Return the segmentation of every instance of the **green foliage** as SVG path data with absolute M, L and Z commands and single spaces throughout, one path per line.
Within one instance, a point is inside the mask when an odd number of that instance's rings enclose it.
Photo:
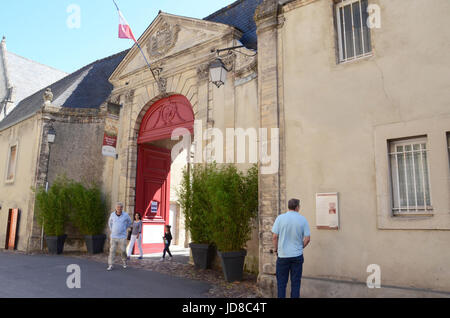
M 245 174 L 241 172 L 233 165 L 226 165 L 221 168 L 216 170 L 208 185 L 209 196 L 213 209 L 210 218 L 213 239 L 219 250 L 223 252 L 238 251 L 244 249 L 247 242 L 251 239 L 252 227 L 252 221 L 257 217 L 258 211 L 258 170 L 256 166 L 253 167 Z
M 199 244 L 208 244 L 212 243 L 211 232 L 211 228 L 208 223 L 208 217 L 212 209 L 211 204 L 207 196 L 207 183 L 208 177 L 212 171 L 209 167 L 199 166 L 190 171 L 186 168 L 183 172 L 183 179 L 179 189 L 178 190 L 178 202 L 184 211 L 185 217 L 185 226 L 190 231 L 192 242 Z
M 65 234 L 65 228 L 68 221 L 74 224 L 83 235 L 98 235 L 103 233 L 107 222 L 107 206 L 99 186 L 95 184 L 86 187 L 82 184 L 68 179 L 64 176 L 58 176 L 48 191 L 41 187 L 36 191 L 36 215 L 39 226 L 44 226 L 44 231 L 47 236 L 59 236 Z
M 44 231 L 47 236 L 61 236 L 65 234 L 65 227 L 67 222 L 71 207 L 68 203 L 70 200 L 70 190 L 71 182 L 65 177 L 58 177 L 55 181 L 47 193 L 44 187 L 41 187 L 36 190 L 36 216 L 38 224 L 44 227 Z
M 252 221 L 258 214 L 258 170 L 255 165 L 245 175 L 233 165 L 224 165 L 220 167 L 215 164 L 209 164 L 204 166 L 198 165 L 189 173 L 185 169 L 183 177 L 183 182 L 178 192 L 180 205 L 184 209 L 186 218 L 186 225 L 191 234 L 192 240 L 196 243 L 204 244 L 212 243 L 216 244 L 219 250 L 224 252 L 242 250 L 251 237 L 252 227 Z
M 70 192 L 70 204 L 72 208 L 71 211 L 70 218 L 73 224 L 77 227 L 81 234 L 86 235 L 99 235 L 103 233 L 107 222 L 107 206 L 105 200 L 103 199 L 100 187 L 96 184 L 92 184 L 88 187 L 85 187 L 82 183 L 71 183 Z

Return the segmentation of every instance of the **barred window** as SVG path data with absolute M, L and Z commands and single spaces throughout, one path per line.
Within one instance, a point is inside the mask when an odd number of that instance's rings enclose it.
M 390 142 L 390 158 L 393 205 L 393 209 L 394 215 L 398 215 L 412 213 L 429 213 L 433 210 L 431 200 L 427 140 L 425 137 L 418 139 L 413 139 Z
M 373 54 L 372 53 L 371 36 L 368 24 L 369 13 L 368 12 L 368 0 L 343 0 L 336 5 L 336 17 L 338 32 L 339 56 L 339 62 L 344 62 Z
M 10 147 L 8 163 L 6 180 L 7 182 L 11 182 L 14 180 L 16 163 L 17 153 L 17 145 L 15 145 Z

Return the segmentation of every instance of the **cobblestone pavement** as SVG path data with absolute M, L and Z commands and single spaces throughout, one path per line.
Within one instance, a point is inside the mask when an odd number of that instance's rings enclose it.
M 213 286 L 206 297 L 213 298 L 262 298 L 257 287 L 257 277 L 248 273 L 244 273 L 243 281 L 239 282 L 229 283 L 225 281 L 223 272 L 215 270 L 206 270 L 196 269 L 192 264 L 184 264 L 175 260 L 169 261 L 170 260 L 161 261 L 154 259 L 144 258 L 143 260 L 133 259 L 128 262 L 129 266 L 132 267 L 161 273 L 177 277 L 206 282 Z M 82 253 L 64 253 L 64 256 L 87 259 L 105 264 L 105 271 L 106 269 L 108 254 L 89 255 Z

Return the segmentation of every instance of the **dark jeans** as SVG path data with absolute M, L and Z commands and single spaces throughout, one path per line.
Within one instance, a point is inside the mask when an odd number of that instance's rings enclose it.
M 278 298 L 286 298 L 286 289 L 290 273 L 291 279 L 291 298 L 300 298 L 300 293 L 301 283 L 303 268 L 304 259 L 303 254 L 302 256 L 293 258 L 278 258 L 276 271 L 278 286 Z
M 168 253 L 171 258 L 172 256 L 172 255 L 169 249 L 170 245 L 170 242 L 169 244 L 165 244 L 165 246 L 163 254 L 163 258 L 165 258 L 166 252 Z

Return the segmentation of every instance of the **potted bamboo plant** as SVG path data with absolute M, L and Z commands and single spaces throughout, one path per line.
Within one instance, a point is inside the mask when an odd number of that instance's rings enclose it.
M 67 237 L 65 230 L 70 209 L 69 194 L 70 182 L 64 177 L 58 177 L 48 191 L 48 192 L 42 187 L 38 188 L 36 192 L 35 208 L 37 221 L 40 226 L 43 226 L 48 250 L 50 254 L 61 254 L 63 253 L 65 241 Z
M 241 172 L 233 165 L 226 165 L 213 174 L 208 183 L 208 191 L 212 209 L 210 215 L 210 222 L 212 229 L 212 238 L 217 247 L 221 262 L 225 278 L 229 282 L 238 281 L 242 280 L 245 260 L 247 253 L 245 249 L 246 243 L 250 240 L 252 231 L 252 221 L 257 217 L 258 211 L 258 170 L 256 166 L 253 167 L 245 174 Z
M 197 268 L 204 269 L 211 268 L 214 258 L 216 254 L 216 250 L 211 238 L 211 227 L 209 223 L 209 215 L 212 209 L 210 201 L 208 197 L 207 184 L 208 177 L 213 171 L 208 167 L 200 166 L 196 166 L 192 170 L 188 169 L 184 169 L 182 183 L 178 191 L 178 202 L 184 211 L 186 228 L 190 233 L 192 242 L 190 245 L 194 263 Z
M 87 249 L 89 254 L 98 254 L 103 253 L 104 246 L 106 239 L 104 232 L 107 220 L 107 205 L 102 196 L 102 192 L 97 184 L 93 184 L 87 187 L 80 183 L 73 183 L 71 187 L 70 196 L 72 209 L 71 211 L 70 218 L 72 222 L 82 235 L 84 235 Z

